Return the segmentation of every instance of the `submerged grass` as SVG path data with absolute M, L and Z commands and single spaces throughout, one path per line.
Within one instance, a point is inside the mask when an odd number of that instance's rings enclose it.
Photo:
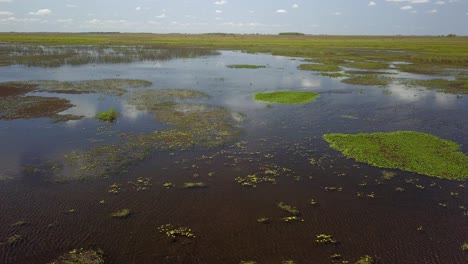
M 453 180 L 462 180 L 468 178 L 468 157 L 463 153 L 459 151 L 460 146 L 456 143 L 448 140 L 444 140 L 431 135 L 412 131 L 399 131 L 390 133 L 330 134 L 326 134 L 322 137 L 329 143 L 332 148 L 342 152 L 345 156 L 353 158 L 360 162 L 364 162 L 377 167 L 399 169 L 435 177 Z
M 342 80 L 342 82 L 350 84 L 359 85 L 380 86 L 388 86 L 393 80 L 392 78 L 379 76 L 379 75 L 364 75 L 362 76 L 357 76 L 349 78 Z
M 230 65 L 225 65 L 229 68 L 238 69 L 253 69 L 266 68 L 266 66 L 262 65 L 258 65 L 242 64 L 234 64 Z
M 268 102 L 272 103 L 289 104 L 302 104 L 311 102 L 315 100 L 319 96 L 318 93 L 312 92 L 290 91 L 281 91 L 277 92 L 255 93 L 254 96 L 254 100 Z

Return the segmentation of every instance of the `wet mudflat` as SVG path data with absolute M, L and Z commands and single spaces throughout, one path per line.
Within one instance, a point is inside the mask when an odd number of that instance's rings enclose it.
M 76 63 L 53 65 L 16 65 L 3 67 L 0 76 L 0 210 L 0 259 L 2 263 L 47 263 L 64 258 L 88 257 L 95 260 L 101 256 L 106 263 L 238 263 L 252 261 L 260 263 L 355 263 L 369 255 L 367 263 L 464 263 L 468 257 L 462 246 L 468 242 L 466 180 L 452 180 L 395 169 L 381 168 L 358 162 L 334 149 L 322 138 L 324 134 L 416 131 L 459 143 L 461 153 L 467 153 L 467 121 L 468 101 L 465 95 L 428 90 L 419 85 L 407 85 L 408 81 L 450 77 L 401 73 L 394 69 L 386 69 L 385 81 L 365 85 L 340 82 L 350 76 L 332 78 L 313 71 L 300 70 L 303 59 L 222 50 L 218 56 L 214 53 L 180 54 L 164 59 L 152 57 L 120 61 L 97 61 L 95 56 Z M 319 95 L 312 102 L 303 104 L 278 104 L 254 100 L 254 94 L 277 91 L 315 92 Z M 112 108 L 118 113 L 115 122 L 101 121 L 94 116 Z M 232 65 L 253 65 L 257 67 L 232 67 Z

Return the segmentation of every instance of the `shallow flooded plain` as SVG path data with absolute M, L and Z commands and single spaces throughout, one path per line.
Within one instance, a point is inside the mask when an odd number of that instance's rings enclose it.
M 36 51 L 50 59 L 49 52 L 61 58 L 53 61 L 15 62 L 0 68 L 0 263 L 47 263 L 70 256 L 103 257 L 106 263 L 243 263 L 357 263 L 466 263 L 468 255 L 462 248 L 468 239 L 468 205 L 466 181 L 443 179 L 395 169 L 379 168 L 356 161 L 331 148 L 321 136 L 332 133 L 363 133 L 403 131 L 418 131 L 461 144 L 460 152 L 467 153 L 468 123 L 468 99 L 465 95 L 428 90 L 418 85 L 408 85 L 408 81 L 453 77 L 403 73 L 395 69 L 398 63 L 378 74 L 386 82 L 373 85 L 350 84 L 344 71 L 356 71 L 352 68 L 340 68 L 342 76 L 323 76 L 319 72 L 299 69 L 305 59 L 261 54 L 249 54 L 236 51 L 143 51 L 137 47 L 130 50 L 82 48 L 81 56 L 66 59 L 67 49 L 63 48 Z M 277 104 L 253 100 L 254 94 L 275 91 L 317 92 L 316 100 L 303 104 Z M 101 121 L 95 115 L 113 108 L 118 114 L 114 122 Z M 32 52 L 26 47 L 12 46 L 8 52 Z

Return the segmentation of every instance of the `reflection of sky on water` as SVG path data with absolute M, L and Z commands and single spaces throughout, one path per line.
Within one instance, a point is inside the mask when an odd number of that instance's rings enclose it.
M 224 106 L 247 117 L 246 136 L 265 136 L 261 133 L 277 133 L 274 131 L 288 123 L 289 135 L 293 138 L 298 127 L 303 127 L 306 132 L 317 136 L 329 132 L 347 132 L 413 130 L 428 132 L 462 143 L 468 137 L 459 131 L 468 131 L 463 114 L 468 112 L 467 97 L 458 98 L 454 95 L 399 85 L 392 85 L 386 88 L 341 84 L 339 79 L 323 77 L 316 73 L 296 69 L 301 61 L 285 57 L 227 51 L 222 51 L 220 56 L 212 56 L 193 59 L 178 59 L 167 61 L 133 63 L 129 64 L 109 64 L 70 66 L 55 68 L 42 68 L 13 66 L 3 67 L 0 76 L 0 81 L 41 80 L 56 80 L 65 81 L 107 79 L 113 78 L 142 79 L 153 82 L 152 87 L 144 89 L 191 89 L 203 91 L 210 95 L 210 99 L 204 99 L 199 102 Z M 90 142 L 103 139 L 96 136 L 97 128 L 104 125 L 94 118 L 96 114 L 114 107 L 120 114 L 118 121 L 110 127 L 115 130 L 130 133 L 141 133 L 168 127 L 154 120 L 150 113 L 140 111 L 126 101 L 126 97 L 91 94 L 76 94 L 70 95 L 43 93 L 32 93 L 36 95 L 65 97 L 76 105 L 62 114 L 84 115 L 85 119 L 55 124 L 46 119 L 30 120 L 0 121 L 0 137 L 2 141 L 2 148 L 0 152 L 0 175 L 19 173 L 23 164 L 30 164 L 32 160 L 73 150 L 78 146 L 82 148 L 90 147 Z M 269 107 L 264 102 L 255 102 L 252 98 L 252 93 L 277 90 L 306 90 L 319 92 L 320 96 L 315 102 L 304 105 L 287 106 L 277 105 Z M 252 64 L 268 66 L 261 69 L 232 69 L 225 66 L 230 64 Z M 360 118 L 357 120 L 343 119 L 341 115 L 352 115 Z M 403 73 L 393 77 L 415 77 L 415 75 Z

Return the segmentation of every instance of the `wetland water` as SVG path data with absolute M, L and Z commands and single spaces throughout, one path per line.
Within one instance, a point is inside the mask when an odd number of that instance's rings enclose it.
M 297 70 L 302 59 L 222 50 L 218 55 L 203 55 L 199 57 L 136 61 L 114 64 L 84 63 L 51 67 L 1 66 L 0 82 L 37 81 L 79 81 L 113 79 L 135 79 L 148 81 L 153 84 L 130 88 L 119 96 L 103 89 L 93 93 L 53 91 L 49 89 L 26 91 L 25 96 L 57 97 L 69 100 L 73 106 L 60 113 L 74 115 L 76 120 L 57 122 L 48 117 L 22 118 L 3 118 L 0 122 L 0 263 L 47 263 L 74 249 L 102 249 L 107 263 L 238 263 L 251 260 L 260 263 L 279 263 L 290 260 L 300 263 L 354 263 L 367 254 L 384 263 L 467 263 L 468 255 L 460 246 L 468 240 L 467 181 L 450 181 L 398 170 L 376 168 L 347 158 L 329 147 L 321 135 L 330 133 L 389 132 L 399 130 L 410 130 L 427 133 L 459 143 L 463 153 L 468 153 L 468 97 L 416 88 L 409 88 L 395 82 L 387 87 L 352 85 L 308 71 Z M 256 102 L 251 98 L 254 93 L 282 90 L 319 92 L 319 97 L 309 104 L 285 105 Z M 169 97 L 171 103 L 157 101 L 151 106 L 145 99 L 151 100 L 142 90 L 191 89 L 205 94 L 185 99 Z M 181 236 L 173 240 L 158 228 L 166 224 L 190 228 L 195 238 Z M 120 113 L 115 123 L 105 123 L 93 117 L 111 107 Z M 316 243 L 318 234 L 329 234 L 339 243 Z M 235 64 L 265 65 L 258 69 L 238 69 L 226 67 Z M 124 209 L 130 209 L 130 215 L 121 220 L 110 215 Z M 278 207 L 280 202 L 297 208 L 301 213 L 292 213 Z M 430 78 L 422 75 L 393 74 L 394 78 Z M 203 183 L 200 188 L 182 188 L 188 182 Z M 171 131 L 165 134 L 153 131 Z

